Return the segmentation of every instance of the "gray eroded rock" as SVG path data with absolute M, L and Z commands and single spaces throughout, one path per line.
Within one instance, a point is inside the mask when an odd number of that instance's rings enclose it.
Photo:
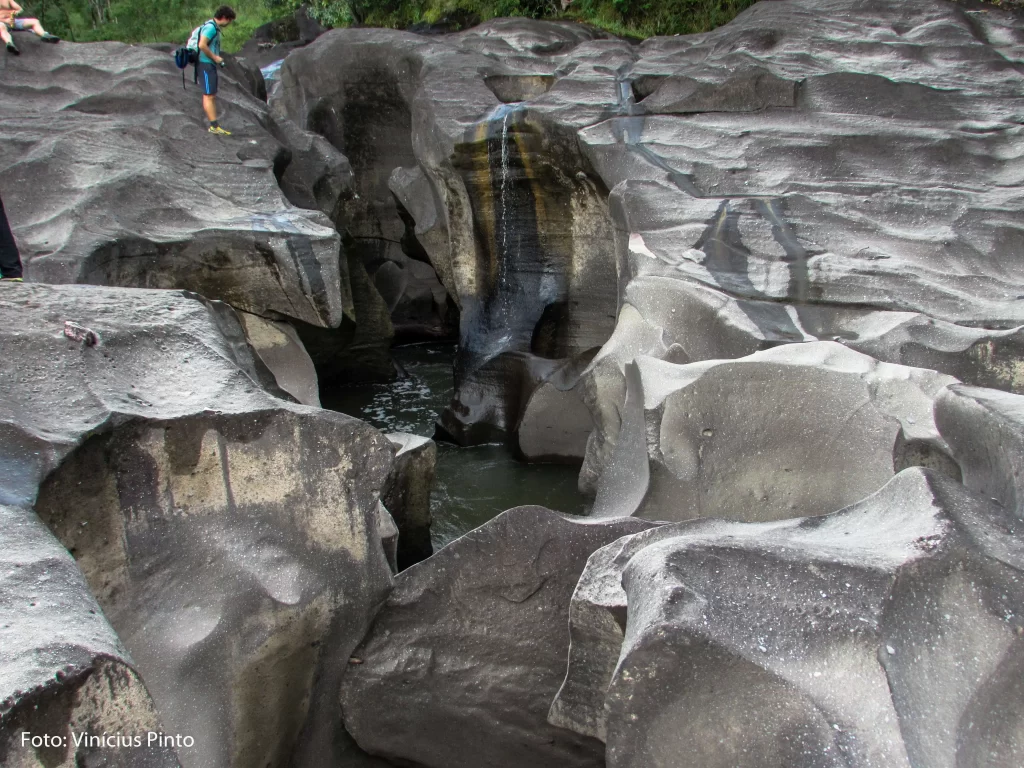
M 646 39 L 638 48 L 616 115 L 578 131 L 582 148 L 608 189 L 616 234 L 621 303 L 617 329 L 583 384 L 595 423 L 580 488 L 595 493 L 602 464 L 613 452 L 625 395 L 625 365 L 640 354 L 683 362 L 742 356 L 781 343 L 833 339 L 886 362 L 932 368 L 973 384 L 1021 392 L 1022 311 L 1019 269 L 1003 266 L 1022 238 L 1020 208 L 1020 178 L 1005 176 L 1004 153 L 1016 157 L 1022 144 L 1017 126 L 1024 107 L 1020 73 L 1005 56 L 1022 33 L 1021 19 L 989 8 L 977 13 L 949 3 L 805 2 L 757 3 L 729 24 L 703 36 Z
M 313 360 L 319 380 L 325 385 L 388 381 L 395 378 L 396 370 L 390 355 L 390 349 L 394 336 L 394 329 L 387 306 L 359 258 L 349 252 L 344 259 L 350 279 L 352 302 L 351 318 L 347 314 L 339 328 L 324 328 L 302 323 L 296 324 L 300 339 Z
M 963 386 L 954 386 L 943 392 L 936 401 L 935 420 L 942 437 L 948 442 L 953 456 L 963 471 L 963 484 L 976 492 L 995 501 L 1019 517 L 1024 517 L 1024 397 L 992 390 Z
M 829 516 L 755 524 L 708 520 L 662 527 L 619 541 L 592 555 L 570 608 L 572 644 L 567 678 L 551 710 L 552 722 L 606 740 L 608 768 L 694 763 L 709 768 L 929 767 L 1016 765 L 1024 758 L 1024 690 L 1020 685 L 1024 597 L 1019 519 L 929 469 L 905 469 L 875 495 Z
M 437 447 L 433 440 L 408 433 L 387 433 L 386 436 L 396 450 L 393 467 L 382 494 L 382 500 L 397 525 L 398 538 L 397 547 L 397 568 L 402 570 L 430 556 L 433 551 L 430 533 L 431 525 L 430 494 L 434 484 L 437 456 Z
M 107 622 L 73 559 L 30 509 L 0 506 L 0 763 L 8 768 L 62 767 L 102 765 L 118 768 L 178 768 L 175 750 L 159 739 L 153 742 L 148 734 L 163 734 L 160 719 L 131 658 Z M 123 739 L 111 748 L 95 741 L 109 735 Z M 34 749 L 32 737 L 56 740 L 45 743 Z
M 535 387 L 522 407 L 516 430 L 519 453 L 529 461 L 539 461 L 577 463 L 584 458 L 587 443 L 594 426 L 593 420 L 585 403 L 580 378 L 582 372 L 598 350 L 590 350 L 557 368 Z
M 413 220 L 413 234 L 460 310 L 460 351 L 451 416 L 486 416 L 517 396 L 493 391 L 481 405 L 477 372 L 508 353 L 565 359 L 609 340 L 613 319 L 644 330 L 631 351 L 679 362 L 742 356 L 783 342 L 836 339 L 887 362 L 934 368 L 969 383 L 1020 391 L 1022 305 L 1019 300 L 1020 180 L 1016 168 L 1024 103 L 1018 66 L 1022 23 L 1016 16 L 924 0 L 896 4 L 847 0 L 787 0 L 755 4 L 730 24 L 704 35 L 649 39 L 636 46 L 573 25 L 499 19 L 444 38 L 376 30 L 334 31 L 288 59 L 272 108 L 352 154 L 364 206 L 355 214 L 372 240 L 396 242 L 402 212 Z M 614 448 L 624 393 L 624 365 L 636 357 L 620 348 L 621 366 L 584 385 L 595 424 L 591 452 L 606 458 Z M 593 493 L 598 478 L 585 468 L 580 485 Z M 396 292 L 397 266 L 380 280 Z
M 248 342 L 263 363 L 272 374 L 276 385 L 303 405 L 320 407 L 318 382 L 315 367 L 293 327 L 286 322 L 277 322 L 240 311 L 239 318 L 244 328 Z
M 698 517 L 717 517 L 751 522 L 822 514 L 840 509 L 874 492 L 905 466 L 922 465 L 937 469 L 959 480 L 960 472 L 932 420 L 934 398 L 956 379 L 932 371 L 882 363 L 830 341 L 776 347 L 744 358 L 677 365 L 643 356 L 629 366 L 626 379 L 627 392 L 616 449 L 601 479 L 593 514 L 604 517 L 627 514 L 677 522 Z
M 362 204 L 348 211 L 346 224 L 362 244 L 379 252 L 367 260 L 400 262 L 388 255 L 407 231 L 403 216 L 411 218 L 413 235 L 460 311 L 460 356 L 456 372 L 457 395 L 451 410 L 473 409 L 477 392 L 472 376 L 503 354 L 533 354 L 548 358 L 569 358 L 604 342 L 614 322 L 615 298 L 611 224 L 604 201 L 607 190 L 588 172 L 575 135 L 579 115 L 552 120 L 503 101 L 546 94 L 564 54 L 596 36 L 581 26 L 498 19 L 458 35 L 430 38 L 386 30 L 335 30 L 288 58 L 282 69 L 281 85 L 271 99 L 273 110 L 326 137 L 351 159 Z M 558 101 L 558 109 L 570 111 L 569 99 L 590 97 L 577 90 Z M 381 279 L 394 296 L 399 294 L 398 274 Z M 604 107 L 593 104 L 580 109 L 595 120 Z M 516 396 L 500 391 L 487 397 L 500 401 Z M 533 70 L 524 78 L 520 67 Z
M 22 251 L 27 277 L 34 281 L 189 289 L 256 314 L 275 313 L 317 325 L 336 326 L 351 307 L 345 274 L 339 271 L 340 237 L 324 213 L 297 208 L 289 201 L 333 214 L 350 181 L 348 163 L 321 137 L 301 131 L 285 119 L 270 116 L 265 105 L 227 75 L 217 96 L 224 124 L 234 135 L 222 138 L 206 134 L 197 92 L 180 88 L 180 73 L 165 52 L 117 43 L 41 45 L 30 35 L 21 37 L 26 55 L 8 60 L 0 92 L 0 184 L 9 191 L 7 211 Z
M 580 375 L 597 349 L 591 349 L 571 359 L 554 359 L 523 352 L 507 352 L 494 357 L 464 377 L 448 408 L 443 411 L 437 421 L 437 430 L 440 435 L 464 446 L 496 442 L 507 442 L 517 447 L 523 458 L 536 461 L 576 461 L 582 459 L 588 436 L 593 425 L 578 384 Z
M 540 507 L 519 507 L 506 512 L 398 576 L 395 589 L 363 644 L 354 653 L 361 662 L 350 666 L 341 691 L 346 728 L 368 752 L 433 768 L 488 765 L 543 766 L 602 766 L 604 752 L 598 742 L 546 724 L 546 712 L 564 674 L 568 640 L 566 621 L 570 595 L 590 553 L 607 543 L 650 525 L 632 518 L 599 523 L 570 518 Z
M 134 658 L 169 730 L 194 736 L 197 748 L 179 756 L 185 766 L 332 765 L 332 744 L 340 722 L 336 696 L 339 674 L 391 583 L 378 525 L 378 498 L 392 463 L 393 447 L 377 431 L 354 419 L 281 400 L 266 393 L 237 362 L 220 329 L 230 316 L 180 292 L 23 284 L 5 287 L 0 296 L 0 357 L 9 362 L 0 371 L 0 439 L 0 491 L 5 499 L 31 504 L 41 483 L 36 510 L 77 560 L 104 612 Z M 91 345 L 68 338 L 62 331 L 68 319 L 98 342 Z
M 406 240 L 408 214 L 388 186 L 392 172 L 403 166 L 416 167 L 410 101 L 412 94 L 409 67 L 414 66 L 401 51 L 379 43 L 396 35 L 407 41 L 417 36 L 380 30 L 356 30 L 329 33 L 307 50 L 294 52 L 281 67 L 281 83 L 272 97 L 272 109 L 326 139 L 349 159 L 353 174 L 353 194 L 334 220 L 350 234 L 350 250 L 358 257 L 388 307 L 392 320 L 404 338 L 447 336 L 452 329 L 447 293 L 419 247 Z

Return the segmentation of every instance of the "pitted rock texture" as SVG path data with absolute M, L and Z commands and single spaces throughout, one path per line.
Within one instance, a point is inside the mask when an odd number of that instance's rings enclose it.
M 881 363 L 832 341 L 776 347 L 744 358 L 678 365 L 644 356 L 627 366 L 625 404 L 615 452 L 602 473 L 593 514 L 602 518 L 634 513 L 650 519 L 678 522 L 699 517 L 725 518 L 750 522 L 823 514 L 838 510 L 876 491 L 901 469 L 916 465 L 929 466 L 960 480 L 960 470 L 934 424 L 932 413 L 936 396 L 957 380 L 933 371 Z
M 73 768 L 84 765 L 103 765 L 119 768 L 179 768 L 174 749 L 150 739 L 149 733 L 161 734 L 164 730 L 149 694 L 125 648 L 107 622 L 73 559 L 30 509 L 0 506 L 0 764 L 10 768 L 34 768 L 38 766 Z M 127 743 L 110 748 L 94 740 L 115 734 Z M 50 742 L 34 748 L 31 737 L 49 737 Z
M 547 711 L 564 674 L 568 647 L 567 612 L 572 591 L 590 553 L 618 538 L 650 526 L 636 518 L 597 523 L 570 518 L 540 507 L 518 507 L 506 512 L 397 576 L 394 589 L 344 678 L 342 697 L 346 728 L 363 748 L 372 753 L 433 768 L 488 765 L 567 767 L 604 765 L 601 743 L 546 724 Z
M 4 397 L 0 405 L 0 490 L 6 498 L 31 504 L 42 481 L 35 509 L 77 560 L 102 608 L 135 660 L 169 730 L 194 736 L 197 748 L 179 756 L 184 766 L 317 765 L 330 765 L 340 715 L 335 694 L 344 664 L 391 584 L 378 526 L 378 499 L 392 463 L 393 448 L 381 434 L 356 419 L 274 398 L 239 364 L 220 327 L 230 316 L 180 292 L 25 284 L 5 287 L 0 300 L 0 357 L 9 362 L 0 373 Z M 70 339 L 63 333 L 67 319 L 92 334 L 92 345 Z
M 221 138 L 206 133 L 198 89 L 190 83 L 183 91 L 179 72 L 165 51 L 116 43 L 43 45 L 24 35 L 25 55 L 8 60 L 0 90 L 0 183 L 7 192 L 7 210 L 31 281 L 189 289 L 256 314 L 275 313 L 317 325 L 336 326 L 351 308 L 346 274 L 339 266 L 340 239 L 330 220 L 350 187 L 348 162 L 323 139 L 269 114 L 266 107 L 228 74 L 217 97 L 223 122 L 235 135 Z
M 1019 518 L 932 471 L 913 467 L 902 472 L 876 494 L 844 510 L 824 517 L 755 524 L 710 520 L 667 526 L 619 541 L 593 555 L 574 595 L 571 613 L 572 646 L 567 678 L 551 711 L 552 722 L 606 739 L 608 768 L 692 764 L 716 768 L 857 768 L 871 766 L 939 768 L 1017 765 L 1024 755 L 1024 690 L 1020 685 L 1024 561 Z
M 569 24 L 496 19 L 462 33 L 428 39 L 382 30 L 333 31 L 288 60 L 272 108 L 342 147 L 360 147 L 356 184 L 375 189 L 356 218 L 398 233 L 394 201 L 382 190 L 384 177 L 414 226 L 415 235 L 461 312 L 455 412 L 466 405 L 487 419 L 491 411 L 464 400 L 478 397 L 473 374 L 506 352 L 566 358 L 608 341 L 615 316 L 631 346 L 615 352 L 628 363 L 637 352 L 682 362 L 740 356 L 782 343 L 835 339 L 887 362 L 934 368 L 971 384 L 1022 391 L 1018 368 L 1024 319 L 1016 254 L 1022 241 L 1019 162 L 1024 104 L 1020 16 L 939 1 L 784 0 L 756 4 L 723 28 L 701 35 L 649 39 L 636 46 Z M 602 371 L 589 404 L 597 429 L 589 452 L 606 458 L 614 448 L 625 368 Z M 365 110 L 366 94 L 381 83 L 381 109 Z M 584 473 L 580 485 L 594 493 L 597 477 Z M 507 398 L 500 389 L 487 394 L 495 403 Z M 384 154 L 384 140 L 402 149 Z

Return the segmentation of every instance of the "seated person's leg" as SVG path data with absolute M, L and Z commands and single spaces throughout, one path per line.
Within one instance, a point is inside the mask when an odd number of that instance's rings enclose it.
M 31 31 L 38 36 L 45 42 L 56 43 L 60 41 L 59 37 L 47 33 L 38 19 L 32 18 L 15 19 L 14 26 L 15 30 L 26 30 Z
M 11 36 L 9 25 L 0 22 L 0 39 L 5 44 L 8 52 L 19 56 L 20 52 L 15 45 Z

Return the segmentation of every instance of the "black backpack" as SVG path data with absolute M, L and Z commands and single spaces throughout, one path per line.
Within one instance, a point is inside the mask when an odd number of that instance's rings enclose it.
M 190 65 L 195 66 L 194 77 L 194 83 L 198 83 L 198 69 L 197 65 L 199 57 L 199 43 L 201 31 L 206 25 L 212 21 L 214 22 L 216 29 L 215 37 L 220 35 L 220 28 L 216 25 L 215 20 L 211 19 L 196 27 L 192 32 L 186 44 L 176 49 L 174 53 L 175 64 L 182 72 L 183 89 L 185 89 L 185 79 L 184 70 Z

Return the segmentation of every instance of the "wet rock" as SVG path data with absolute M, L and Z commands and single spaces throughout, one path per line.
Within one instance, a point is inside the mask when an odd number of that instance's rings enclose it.
M 589 554 L 605 544 L 650 525 L 634 519 L 595 523 L 567 517 L 540 507 L 519 507 L 506 512 L 398 576 L 395 589 L 363 644 L 354 653 L 363 663 L 351 665 L 341 688 L 346 727 L 363 749 L 383 757 L 448 768 L 473 765 L 602 766 L 604 753 L 599 742 L 547 724 L 544 718 L 564 673 L 568 641 L 566 622 L 570 597 Z
M 595 38 L 595 33 L 578 25 L 496 20 L 442 40 L 383 30 L 335 30 L 286 61 L 280 87 L 271 101 L 273 110 L 324 136 L 351 159 L 363 208 L 353 207 L 346 224 L 366 249 L 363 260 L 400 262 L 391 255 L 406 229 L 401 215 L 410 216 L 415 237 L 459 311 L 460 359 L 457 366 L 455 411 L 474 408 L 476 372 L 504 354 L 532 354 L 555 359 L 573 356 L 604 342 L 614 322 L 615 300 L 611 222 L 603 200 L 607 193 L 599 179 L 587 173 L 588 161 L 580 153 L 574 127 L 533 117 L 533 113 L 502 101 L 524 95 L 547 97 L 560 56 Z M 596 120 L 603 107 L 591 104 L 581 110 Z M 579 92 L 556 99 L 560 110 Z M 527 76 L 515 68 L 527 61 L 533 71 Z M 381 281 L 395 287 L 396 274 Z M 499 401 L 515 396 L 499 392 Z
M 987 389 L 954 385 L 942 393 L 935 405 L 935 420 L 942 437 L 948 442 L 952 455 L 962 469 L 964 485 L 999 504 L 1012 513 L 1024 518 L 1024 397 Z
M 676 521 L 705 517 L 758 521 L 822 514 L 845 507 L 880 488 L 897 472 L 913 464 L 932 467 L 960 480 L 960 471 L 931 416 L 935 397 L 956 379 L 932 371 L 881 363 L 831 341 L 776 347 L 744 358 L 677 365 L 644 356 L 627 367 L 625 404 L 616 449 L 602 475 L 593 513 L 601 517 L 636 513 L 649 519 Z
M 569 361 L 547 359 L 527 353 L 510 353 L 499 355 L 464 377 L 448 408 L 441 413 L 437 423 L 437 436 L 464 446 L 498 442 L 515 442 L 517 425 L 532 394 L 553 376 L 560 382 L 559 370 L 570 365 Z
M 998 12 L 972 13 L 951 5 L 916 2 L 897 5 L 811 2 L 758 3 L 729 24 L 704 36 L 649 39 L 640 45 L 618 108 L 621 114 L 580 130 L 584 151 L 611 194 L 608 207 L 615 222 L 620 283 L 619 328 L 585 388 L 596 425 L 589 450 L 599 463 L 612 453 L 624 400 L 624 365 L 641 354 L 683 362 L 739 356 L 782 343 L 831 338 L 887 362 L 933 368 L 973 384 L 1020 391 L 1020 276 L 999 266 L 1014 249 L 1021 229 L 996 212 L 1019 206 L 1014 186 L 1001 181 L 1002 152 L 1018 142 L 1013 127 L 1024 107 L 1016 72 L 1009 74 L 1002 51 L 1010 49 L 1020 22 Z M 597 476 L 585 467 L 580 487 L 595 493 Z M 936 53 L 956 50 L 956 62 Z
M 1014 765 L 1022 759 L 1022 690 L 1014 681 L 1021 656 L 1021 557 L 1018 518 L 930 470 L 911 468 L 899 474 L 875 495 L 829 516 L 758 524 L 706 520 L 664 527 L 617 542 L 593 555 L 574 595 L 571 617 L 572 646 L 567 679 L 552 709 L 553 722 L 606 739 L 608 767 L 696 762 L 705 767 Z
M 398 532 L 397 555 L 397 566 L 401 571 L 430 556 L 433 551 L 430 534 L 431 521 L 430 494 L 434 484 L 438 448 L 432 439 L 406 433 L 386 433 L 386 437 L 396 449 L 393 466 L 382 494 L 382 501 L 394 519 Z
M 302 126 L 324 137 L 350 160 L 355 192 L 335 219 L 351 235 L 350 249 L 359 258 L 386 303 L 394 323 L 407 338 L 429 338 L 450 333 L 452 323 L 448 313 L 447 294 L 428 261 L 417 261 L 418 254 L 404 241 L 407 226 L 401 206 L 389 188 L 389 178 L 398 167 L 416 167 L 410 101 L 412 95 L 409 67 L 414 65 L 400 51 L 392 62 L 388 46 L 364 44 L 394 34 L 414 41 L 416 36 L 377 30 L 362 30 L 350 33 L 332 32 L 310 49 L 281 65 L 281 88 L 272 101 L 274 112 L 297 119 Z
M 346 270 L 350 276 L 352 311 L 337 328 L 323 328 L 304 323 L 297 323 L 295 327 L 314 364 L 320 381 L 328 386 L 387 381 L 395 378 L 396 370 L 390 354 L 390 348 L 395 334 L 388 307 L 359 258 L 349 252 L 345 257 Z
M 151 48 L 113 43 L 46 46 L 27 36 L 25 56 L 9 61 L 1 87 L 0 185 L 20 192 L 9 197 L 7 210 L 25 262 L 27 279 L 35 281 L 188 289 L 258 315 L 275 313 L 317 325 L 337 326 L 346 310 L 340 285 L 348 279 L 339 269 L 340 238 L 325 214 L 294 207 L 282 193 L 279 182 L 302 203 L 333 212 L 345 183 L 345 166 L 330 145 L 269 114 L 266 107 L 226 72 L 218 98 L 230 137 L 212 137 L 206 131 L 196 91 L 180 88 L 180 74 L 169 55 Z
M 29 509 L 0 506 L 0 763 L 11 768 L 50 765 L 107 765 L 118 768 L 178 768 L 175 750 L 160 738 L 164 731 L 149 694 L 125 648 L 107 622 L 71 556 Z M 97 740 L 110 736 L 120 740 L 112 748 Z
M 641 320 L 647 337 L 635 351 L 680 362 L 748 354 L 779 343 L 834 338 L 888 362 L 932 367 L 974 384 L 1017 390 L 1021 316 L 1013 272 L 990 267 L 1014 250 L 1020 229 L 1002 221 L 1019 203 L 999 170 L 1018 142 L 1012 127 L 1024 107 L 1015 70 L 1005 66 L 1016 33 L 1012 18 L 919 1 L 893 6 L 795 0 L 755 5 L 731 23 L 706 35 L 651 39 L 635 46 L 567 24 L 498 19 L 458 34 L 426 40 L 401 33 L 363 30 L 331 33 L 296 57 L 274 107 L 340 146 L 371 147 L 361 153 L 377 230 L 398 229 L 378 180 L 391 173 L 390 188 L 414 222 L 414 234 L 461 313 L 457 389 L 451 416 L 490 412 L 515 395 L 491 394 L 495 402 L 480 408 L 477 373 L 506 352 L 564 359 L 608 340 L 617 299 L 619 324 Z M 624 390 L 621 364 L 617 382 L 584 382 L 596 427 L 592 450 L 607 456 L 613 448 Z M 366 83 L 387 82 L 387 109 L 364 110 Z M 379 142 L 398 136 L 401 151 L 384 156 Z M 597 479 L 585 472 L 580 484 L 593 493 Z M 553 348 L 539 348 L 537 338 L 554 339 Z M 626 303 L 640 315 L 624 320 Z
M 0 295 L 0 357 L 9 362 L 0 373 L 0 385 L 8 394 L 0 403 L 0 492 L 7 499 L 31 504 L 40 482 L 36 510 L 78 562 L 101 606 L 138 666 L 168 729 L 195 738 L 195 750 L 179 755 L 185 766 L 329 765 L 340 716 L 336 702 L 337 681 L 349 656 L 391 583 L 378 525 L 378 497 L 390 470 L 393 448 L 377 431 L 357 420 L 271 397 L 235 360 L 219 329 L 226 316 L 179 292 L 24 284 Z M 89 347 L 60 333 L 66 317 L 97 334 L 100 343 Z

